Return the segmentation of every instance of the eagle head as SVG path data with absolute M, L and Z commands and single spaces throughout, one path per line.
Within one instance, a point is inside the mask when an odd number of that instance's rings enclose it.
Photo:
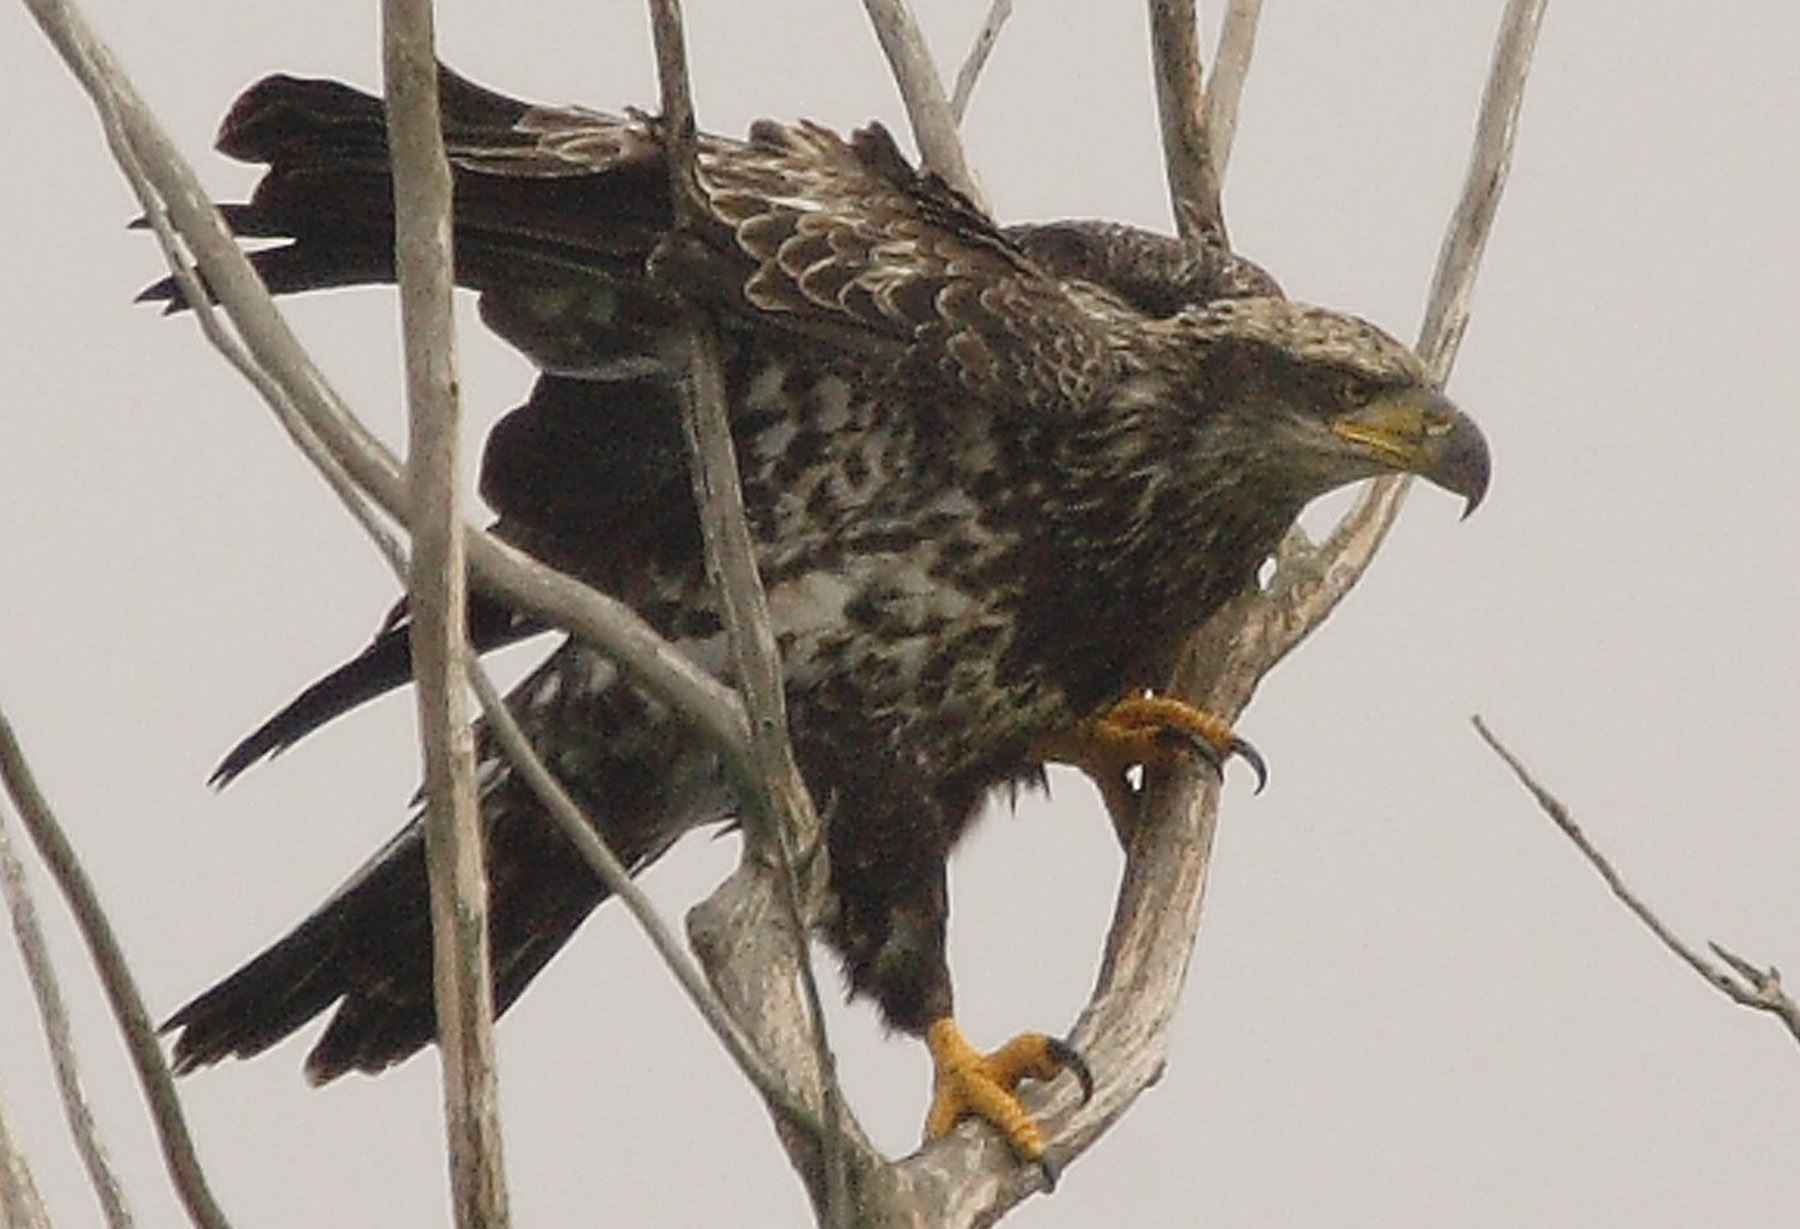
M 1210 431 L 1245 465 L 1302 502 L 1348 482 L 1389 473 L 1412 473 L 1464 498 L 1465 518 L 1483 500 L 1490 478 L 1490 457 L 1482 431 L 1435 387 L 1417 354 L 1377 326 L 1351 315 L 1270 296 L 1217 301 L 1172 320 L 1200 356 L 1199 403 Z

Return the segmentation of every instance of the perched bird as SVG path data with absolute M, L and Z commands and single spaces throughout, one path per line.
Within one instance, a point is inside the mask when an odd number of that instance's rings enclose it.
M 702 137 L 696 173 L 704 217 L 674 240 L 665 151 L 655 119 L 518 103 L 444 72 L 441 105 L 455 185 L 456 280 L 480 292 L 483 319 L 543 369 L 529 400 L 494 428 L 480 480 L 504 538 L 628 602 L 703 668 L 730 680 L 730 657 L 703 561 L 667 356 L 687 300 L 717 319 L 746 503 L 780 648 L 795 752 L 825 817 L 831 903 L 822 928 L 856 994 L 872 996 L 889 1025 L 925 1040 L 938 1070 L 927 1136 L 979 1112 L 1054 1180 L 1043 1137 L 1013 1095 L 1019 1079 L 1088 1073 L 1070 1046 L 1033 1032 L 984 1057 L 958 1031 L 945 955 L 946 859 L 990 791 L 1039 779 L 1046 760 L 1068 760 L 1109 778 L 1185 739 L 1216 762 L 1251 751 L 1219 719 L 1154 695 L 1184 634 L 1248 584 L 1306 502 L 1342 484 L 1383 473 L 1415 472 L 1476 505 L 1489 483 L 1488 451 L 1479 430 L 1434 388 L 1412 351 L 1363 319 L 1290 301 L 1248 260 L 1122 226 L 1082 221 L 1002 228 L 937 179 L 914 171 L 879 125 L 844 139 L 815 124 L 757 123 L 744 141 Z M 424 849 L 417 817 L 296 930 L 169 1018 L 179 1070 L 261 1051 L 336 1004 L 306 1067 L 315 1082 L 395 1064 L 435 1036 Z M 393 280 L 391 189 L 382 103 L 336 82 L 273 76 L 248 89 L 224 120 L 219 149 L 268 168 L 249 203 L 224 208 L 241 237 L 286 240 L 251 257 L 276 293 Z M 737 806 L 716 750 L 594 648 L 567 639 L 508 698 L 525 731 L 629 867 L 647 866 L 687 830 L 732 818 Z M 504 1011 L 607 894 L 485 732 L 478 739 L 497 1010 Z M 219 783 L 411 674 L 403 606 L 363 654 L 318 682 L 225 757 Z M 485 649 L 544 629 L 477 593 L 470 634 Z M 166 282 L 146 294 L 181 302 Z

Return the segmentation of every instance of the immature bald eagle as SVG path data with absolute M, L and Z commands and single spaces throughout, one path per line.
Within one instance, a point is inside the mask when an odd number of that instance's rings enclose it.
M 1223 251 L 1191 257 L 1173 240 L 1100 223 L 1000 228 L 935 179 L 914 173 L 879 126 L 845 141 L 814 124 L 757 124 L 746 142 L 703 138 L 698 177 L 708 216 L 690 244 L 673 246 L 664 156 L 654 121 L 517 103 L 445 74 L 442 105 L 455 182 L 457 280 L 480 291 L 484 319 L 544 369 L 530 400 L 499 423 L 485 454 L 482 486 L 508 539 L 628 601 L 694 660 L 729 678 L 729 658 L 704 570 L 665 356 L 679 315 L 670 284 L 719 318 L 735 440 L 783 662 L 795 750 L 825 813 L 833 907 L 824 935 L 891 1025 L 926 1039 L 940 1073 L 927 1133 L 942 1134 L 983 1094 L 1020 1157 L 1049 1167 L 1038 1131 L 1011 1096 L 1018 1079 L 1081 1066 L 1068 1047 L 1034 1033 L 983 1060 L 956 1030 L 944 951 L 946 858 L 990 790 L 1035 778 L 1050 757 L 1114 775 L 1174 729 L 1224 757 L 1244 746 L 1209 716 L 1140 694 L 1161 681 L 1179 638 L 1247 584 L 1306 502 L 1343 483 L 1384 472 L 1413 471 L 1476 504 L 1488 483 L 1487 449 L 1476 427 L 1436 392 L 1410 350 L 1363 320 L 1286 300 L 1261 270 Z M 337 1003 L 306 1068 L 315 1081 L 386 1068 L 434 1036 L 425 862 L 417 818 L 291 934 L 170 1018 L 179 1069 L 259 1052 Z M 340 84 L 275 76 L 246 91 L 223 124 L 221 151 L 269 167 L 250 203 L 225 209 L 239 235 L 289 239 L 253 257 L 276 292 L 392 279 L 391 190 L 381 103 Z M 629 866 L 644 867 L 693 827 L 729 818 L 735 805 L 715 751 L 593 649 L 568 639 L 509 698 L 520 722 Z M 485 734 L 479 746 L 497 1008 L 503 1012 L 607 894 Z M 361 656 L 313 687 L 225 758 L 219 782 L 410 674 L 402 610 Z M 471 630 L 483 648 L 538 630 L 529 620 L 478 597 Z

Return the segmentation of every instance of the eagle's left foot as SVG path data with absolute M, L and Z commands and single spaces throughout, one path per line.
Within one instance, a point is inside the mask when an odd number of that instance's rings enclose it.
M 927 1141 L 944 1137 L 964 1116 L 978 1116 L 993 1125 L 1007 1140 L 1020 1159 L 1036 1163 L 1049 1190 L 1054 1190 L 1059 1171 L 1046 1153 L 1041 1131 L 1014 1094 L 1021 1078 L 1048 1080 L 1067 1070 L 1073 1072 L 1081 1084 L 1084 1104 L 1093 1095 L 1093 1076 L 1078 1050 L 1064 1041 L 1038 1033 L 1023 1033 L 985 1056 L 973 1048 L 950 1016 L 932 1022 L 925 1038 L 935 1066 L 933 1095 L 924 1130 Z
M 1255 772 L 1259 794 L 1268 782 L 1267 762 L 1251 743 L 1237 735 L 1228 722 L 1182 701 L 1167 696 L 1133 695 L 1121 700 L 1067 732 L 1045 741 L 1039 748 L 1045 759 L 1075 765 L 1106 787 L 1122 780 L 1131 766 L 1169 765 L 1184 749 L 1197 754 L 1222 776 L 1224 761 L 1234 756 L 1244 759 Z

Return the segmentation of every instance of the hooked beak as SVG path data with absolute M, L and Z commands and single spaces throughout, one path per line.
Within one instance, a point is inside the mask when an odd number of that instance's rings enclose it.
M 1392 392 L 1335 419 L 1330 425 L 1335 434 L 1394 470 L 1413 473 L 1465 499 L 1464 519 L 1474 511 L 1486 494 L 1490 477 L 1490 457 L 1485 439 L 1479 428 L 1440 393 L 1422 386 Z

